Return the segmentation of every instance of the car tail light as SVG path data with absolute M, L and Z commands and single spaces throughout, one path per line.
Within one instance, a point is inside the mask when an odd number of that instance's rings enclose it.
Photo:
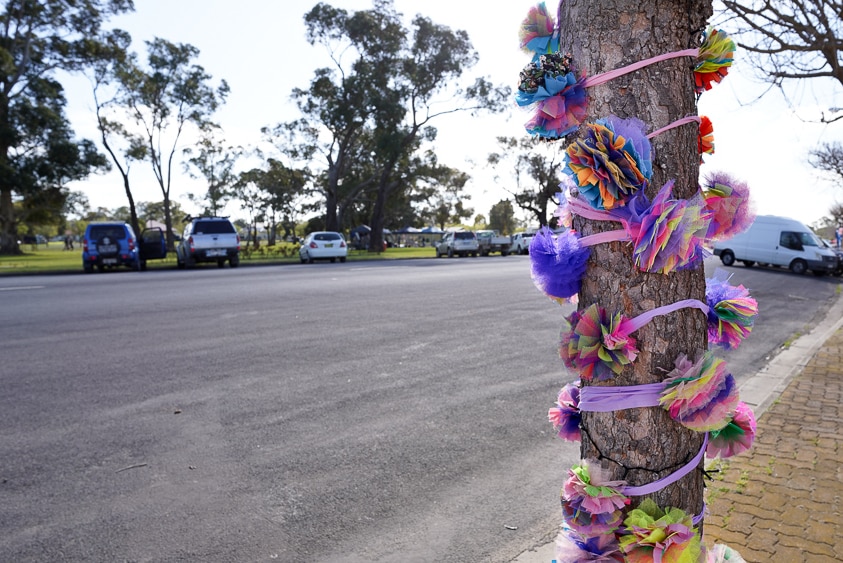
M 236 236 L 237 248 L 238 253 L 240 250 L 240 244 L 241 240 L 239 234 L 237 234 Z
M 134 250 L 135 246 L 135 242 L 133 238 L 129 237 L 128 240 L 128 248 L 130 252 Z
M 318 245 L 314 242 L 316 241 L 312 241 L 309 246 L 311 248 L 318 248 Z
M 341 241 L 340 246 L 340 248 L 345 248 L 346 246 L 346 245 L 345 241 Z
M 83 248 L 84 252 L 88 252 L 88 242 L 87 238 L 83 238 Z
M 194 241 L 191 235 L 187 240 L 188 245 L 189 249 L 190 252 L 193 253 L 195 252 Z

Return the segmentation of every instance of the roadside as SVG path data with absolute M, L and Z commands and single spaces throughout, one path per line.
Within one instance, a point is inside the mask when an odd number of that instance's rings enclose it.
M 758 421 L 758 436 L 751 451 L 729 459 L 717 481 L 707 483 L 708 511 L 704 543 L 710 547 L 716 539 L 738 550 L 748 563 L 768 561 L 837 561 L 836 554 L 843 553 L 843 526 L 839 517 L 843 500 L 843 476 L 839 469 L 843 464 L 843 420 L 841 402 L 843 389 L 843 298 L 839 293 L 824 317 L 810 332 L 797 338 L 740 386 L 741 399 L 751 407 Z M 555 543 L 538 537 L 536 547 L 521 553 L 512 563 L 549 563 L 555 560 Z M 830 408 L 824 409 L 819 406 L 822 398 Z

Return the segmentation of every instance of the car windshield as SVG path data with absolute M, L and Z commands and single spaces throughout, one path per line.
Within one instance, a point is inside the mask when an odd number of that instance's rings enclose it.
M 194 234 L 228 234 L 235 233 L 233 225 L 228 221 L 197 221 L 194 227 Z
M 813 233 L 803 232 L 798 233 L 799 239 L 804 246 L 820 246 L 819 242 L 816 237 Z
M 122 226 L 116 225 L 98 225 L 96 226 L 91 226 L 90 231 L 90 238 L 93 240 L 98 240 L 107 237 L 113 239 L 121 240 L 126 238 L 126 231 Z
M 455 233 L 455 239 L 459 239 L 466 240 L 475 238 L 474 233 L 470 232 L 459 232 Z
M 339 240 L 343 237 L 337 233 L 325 232 L 327 233 L 319 233 L 314 235 L 314 240 L 325 241 Z

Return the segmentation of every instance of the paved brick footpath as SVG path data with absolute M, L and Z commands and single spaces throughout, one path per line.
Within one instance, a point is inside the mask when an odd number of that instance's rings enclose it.
M 794 378 L 780 397 L 759 419 L 755 443 L 750 451 L 728 459 L 709 462 L 708 470 L 719 470 L 708 483 L 707 494 L 709 513 L 705 520 L 705 544 L 711 546 L 715 541 L 727 544 L 738 551 L 748 563 L 832 562 L 843 561 L 843 329 L 839 329 L 818 351 L 801 373 Z

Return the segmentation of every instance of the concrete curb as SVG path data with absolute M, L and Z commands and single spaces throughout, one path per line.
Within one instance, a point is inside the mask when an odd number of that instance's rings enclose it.
M 756 418 L 760 417 L 777 399 L 795 377 L 799 375 L 825 342 L 839 329 L 843 326 L 843 295 L 838 294 L 825 316 L 811 331 L 797 339 L 773 358 L 761 369 L 749 378 L 739 387 L 741 400 L 752 408 Z M 555 543 L 551 542 L 523 552 L 511 563 L 549 563 L 555 560 Z

